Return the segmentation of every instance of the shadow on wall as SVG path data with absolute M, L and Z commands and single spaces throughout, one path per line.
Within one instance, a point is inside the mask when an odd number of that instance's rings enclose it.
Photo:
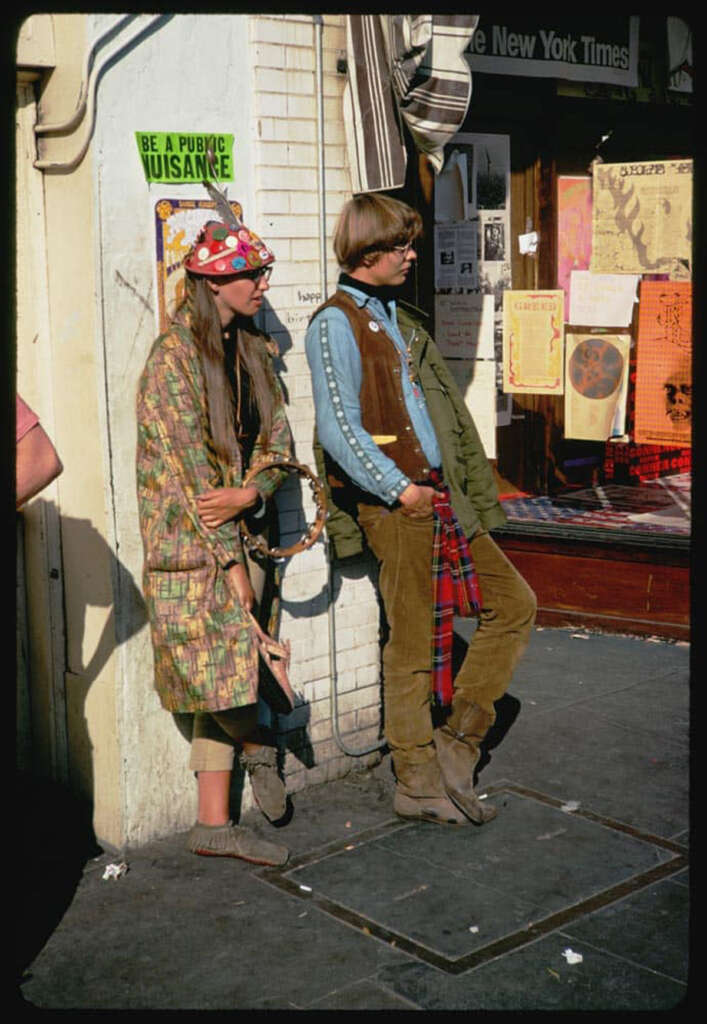
M 18 775 L 17 802 L 19 813 L 12 824 L 20 840 L 11 846 L 20 860 L 18 885 L 23 901 L 16 942 L 16 966 L 20 977 L 44 945 L 71 902 L 87 861 L 105 852 L 97 844 L 92 824 L 94 793 L 93 752 L 85 712 L 87 694 L 115 648 L 135 634 L 147 621 L 145 602 L 130 573 L 116 557 L 90 521 L 62 516 L 62 548 L 77 551 L 87 569 L 80 606 L 71 610 L 81 624 L 80 636 L 72 637 L 71 649 L 80 652 L 89 607 L 111 607 L 88 665 L 76 664 L 70 653 L 66 676 L 67 692 L 67 723 L 70 757 L 70 786 L 43 777 L 29 767 Z M 35 680 L 29 691 L 30 701 L 51 688 Z M 105 567 L 107 559 L 112 569 L 114 586 L 105 586 Z M 52 715 L 49 708 L 35 707 L 33 718 Z M 29 665 L 28 674 L 32 680 L 32 666 L 25 650 L 20 661 Z M 42 761 L 41 752 L 35 751 L 36 760 Z M 18 621 L 23 618 L 23 610 L 18 608 Z

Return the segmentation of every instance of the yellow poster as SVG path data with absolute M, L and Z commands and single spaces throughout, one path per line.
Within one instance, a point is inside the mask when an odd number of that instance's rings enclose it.
M 679 447 L 690 447 L 692 420 L 692 286 L 690 282 L 655 282 L 642 282 L 640 292 L 636 377 L 635 438 L 637 443 L 669 445 Z
M 595 273 L 627 273 L 644 274 L 667 273 L 674 279 L 690 279 L 692 263 L 692 196 L 693 164 L 691 160 L 662 161 L 612 164 L 595 164 L 593 170 L 593 228 L 591 270 Z
M 564 437 L 573 439 L 605 441 L 612 436 L 621 436 L 624 431 L 626 399 L 629 371 L 630 335 L 596 335 L 598 334 L 567 334 L 566 341 L 566 369 Z
M 505 291 L 503 295 L 503 390 L 507 393 L 527 393 L 562 394 L 564 389 L 563 372 L 563 339 L 564 293 L 561 289 L 544 291 Z

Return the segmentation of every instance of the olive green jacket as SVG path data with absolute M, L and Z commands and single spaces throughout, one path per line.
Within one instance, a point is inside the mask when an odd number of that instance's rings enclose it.
M 397 319 L 402 335 L 410 344 L 412 362 L 423 390 L 442 456 L 444 479 L 450 491 L 454 512 L 465 534 L 470 538 L 479 530 L 488 531 L 502 526 L 507 520 L 500 504 L 494 476 L 476 428 L 457 385 L 436 345 L 425 327 L 426 315 L 415 307 L 405 303 L 397 303 Z M 335 556 L 340 559 L 360 554 L 364 547 L 363 535 L 354 518 L 335 503 L 336 492 L 332 493 L 327 483 L 323 452 L 315 431 L 314 448 L 317 470 L 327 489 L 329 513 L 326 529 Z

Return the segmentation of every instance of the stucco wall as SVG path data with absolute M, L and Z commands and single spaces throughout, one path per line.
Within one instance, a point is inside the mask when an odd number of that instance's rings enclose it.
M 136 511 L 134 475 L 135 437 L 134 397 L 137 379 L 156 332 L 154 205 L 158 198 L 205 198 L 200 186 L 147 185 L 134 141 L 135 130 L 233 132 L 235 177 L 228 194 L 242 203 L 245 218 L 274 248 L 278 257 L 263 324 L 280 343 L 282 372 L 298 458 L 312 465 L 313 408 L 303 343 L 307 317 L 320 301 L 314 21 L 304 16 L 189 15 L 172 17 L 107 71 L 101 82 L 93 152 L 98 235 L 96 256 L 100 269 L 97 339 L 104 361 L 106 396 L 105 425 L 110 464 L 109 488 L 113 511 L 115 614 L 118 671 L 117 714 L 124 798 L 123 838 L 131 844 L 190 825 L 195 811 L 195 785 L 187 767 L 188 747 L 152 690 L 152 654 L 139 596 L 142 556 Z M 290 790 L 345 772 L 352 761 L 333 739 L 330 706 L 330 674 L 326 564 L 323 542 L 285 565 L 282 635 L 292 640 L 292 682 L 302 695 L 303 705 L 279 724 Z M 345 576 L 334 575 L 340 702 L 339 728 L 353 748 L 376 744 L 379 720 L 378 611 L 371 579 L 372 566 L 365 562 Z M 324 32 L 324 67 L 327 231 L 330 237 L 335 217 L 350 191 L 342 131 L 340 95 L 345 81 L 334 66 L 344 47 L 343 17 L 327 17 Z M 293 482 L 278 498 L 284 530 L 311 516 L 311 495 Z M 110 18 L 93 16 L 93 35 L 110 22 Z M 335 285 L 336 268 L 329 265 L 330 290 Z
M 30 123 L 21 167 L 31 213 L 20 246 L 46 276 L 45 311 L 33 306 L 29 276 L 23 278 L 24 311 L 18 336 L 18 384 L 37 405 L 64 461 L 64 473 L 45 498 L 54 501 L 58 574 L 50 580 L 44 536 L 29 545 L 33 575 L 56 593 L 65 613 L 66 666 L 61 633 L 53 650 L 66 691 L 66 741 L 69 782 L 94 802 L 97 839 L 121 848 L 190 826 L 196 809 L 196 787 L 188 766 L 188 744 L 154 693 L 152 651 L 141 590 L 142 556 L 135 493 L 135 392 L 138 378 L 158 329 L 155 206 L 160 198 L 206 199 L 200 185 L 147 184 L 135 141 L 135 131 L 233 133 L 235 178 L 228 195 L 242 203 L 245 220 L 275 249 L 277 260 L 261 323 L 276 339 L 298 459 L 314 467 L 312 440 L 314 413 L 303 339 L 309 315 L 337 282 L 330 241 L 338 211 L 351 193 L 342 119 L 343 76 L 335 67 L 345 51 L 344 16 L 325 16 L 322 37 L 325 224 L 320 225 L 316 19 L 303 15 L 139 15 L 128 26 L 123 15 L 53 15 L 56 68 L 42 84 L 39 122 L 63 121 L 74 111 L 87 55 L 95 40 L 109 33 L 94 54 L 93 68 L 102 67 L 95 92 L 95 122 L 87 152 L 77 166 L 41 172 L 31 166 L 35 156 L 51 161 L 69 160 L 77 153 L 91 118 L 73 132 L 43 135 L 35 155 Z M 291 680 L 302 697 L 294 712 L 276 722 L 289 791 L 346 773 L 357 758 L 375 759 L 380 730 L 378 610 L 370 558 L 329 573 L 323 540 L 284 564 L 282 634 L 292 645 Z M 313 515 L 311 491 L 293 478 L 277 495 L 284 538 L 295 538 Z M 41 648 L 41 613 L 48 600 L 39 593 L 34 621 L 36 649 Z M 52 744 L 51 709 L 46 709 L 38 745 Z M 29 509 L 27 522 L 41 532 L 48 517 Z M 321 229 L 326 231 L 326 284 L 320 263 Z M 147 31 L 118 54 L 119 44 L 142 28 Z M 243 807 L 253 802 L 246 782 Z M 53 699 L 38 688 L 39 704 Z M 30 234 L 34 213 L 40 230 Z M 53 719 L 63 727 L 61 706 Z M 332 721 L 333 694 L 339 707 Z

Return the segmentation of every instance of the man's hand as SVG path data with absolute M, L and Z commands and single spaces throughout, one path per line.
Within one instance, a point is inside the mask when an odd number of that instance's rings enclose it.
M 232 594 L 246 611 L 251 611 L 253 607 L 255 596 L 245 565 L 241 563 L 238 563 L 227 570 L 227 580 L 229 588 Z
M 413 518 L 424 518 L 432 515 L 432 501 L 435 494 L 434 488 L 410 483 L 401 494 L 398 499 L 403 507 L 403 514 Z
M 254 486 L 242 488 L 220 488 L 197 495 L 197 510 L 200 518 L 204 525 L 211 529 L 216 528 L 255 505 L 259 497 L 259 493 Z

